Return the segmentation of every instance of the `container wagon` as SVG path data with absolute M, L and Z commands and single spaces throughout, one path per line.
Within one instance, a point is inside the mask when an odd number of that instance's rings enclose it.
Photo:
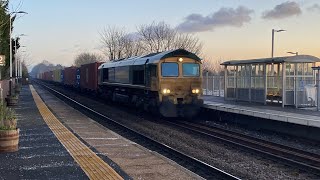
M 62 83 L 63 81 L 63 69 L 55 69 L 57 70 L 53 70 L 53 82 Z
M 92 63 L 81 65 L 80 70 L 80 87 L 81 91 L 83 91 L 94 92 L 94 93 L 98 92 L 98 67 L 103 63 L 101 62 L 95 62 L 93 63 Z
M 71 66 L 72 67 L 68 67 L 64 69 L 64 80 L 63 84 L 68 87 L 76 87 L 77 71 L 77 67 Z

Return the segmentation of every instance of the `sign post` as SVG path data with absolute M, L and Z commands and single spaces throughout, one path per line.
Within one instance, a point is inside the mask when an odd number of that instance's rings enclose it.
M 317 97 L 317 111 L 319 111 L 319 108 L 320 104 L 319 106 L 320 100 L 320 86 L 319 88 L 320 84 L 320 66 L 316 67 L 312 67 L 313 70 L 317 72 L 315 72 L 316 76 L 316 81 Z
M 0 69 L 0 102 L 2 106 L 3 104 L 3 90 L 1 85 L 2 85 L 1 79 L 2 80 L 1 74 L 2 76 L 1 71 L 1 67 Z M 5 66 L 5 56 L 4 55 L 0 55 L 0 66 Z

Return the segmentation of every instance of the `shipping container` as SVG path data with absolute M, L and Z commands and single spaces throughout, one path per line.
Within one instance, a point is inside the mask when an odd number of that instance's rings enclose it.
M 64 85 L 69 86 L 75 87 L 76 86 L 77 72 L 77 67 L 71 66 L 72 67 L 68 67 L 64 69 Z
M 80 81 L 81 77 L 80 68 L 77 68 L 76 73 L 76 86 L 74 87 L 79 88 L 80 88 Z
M 45 72 L 44 75 L 44 80 L 49 81 L 53 81 L 53 71 L 47 71 L 49 72 Z
M 86 65 L 81 65 L 80 70 L 80 86 L 81 90 L 90 91 L 97 91 L 98 85 L 98 67 L 103 63 L 101 62 L 94 62 L 96 63 L 84 64 Z
M 63 70 L 61 69 L 57 69 L 53 71 L 53 81 L 55 82 L 62 83 L 63 81 Z

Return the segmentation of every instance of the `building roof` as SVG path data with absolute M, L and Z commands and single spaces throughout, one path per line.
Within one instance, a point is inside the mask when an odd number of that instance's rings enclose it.
M 277 63 L 290 62 L 294 63 L 295 62 L 307 63 L 316 62 L 320 62 L 320 59 L 314 56 L 308 55 L 298 55 L 296 56 L 287 56 L 283 57 L 265 58 L 258 59 L 240 60 L 235 60 L 227 61 L 220 64 L 223 65 L 233 65 L 250 64 L 266 64 Z
M 102 64 L 102 65 L 99 66 L 99 69 L 104 68 L 115 67 L 124 66 L 135 65 L 154 64 L 159 62 L 160 60 L 171 57 L 185 57 L 197 60 L 197 61 L 201 61 L 201 59 L 196 55 L 186 50 L 182 49 L 174 49 L 176 50 L 171 50 L 157 53 L 153 53 L 143 56 L 139 56 L 127 58 L 128 59 L 110 61 Z

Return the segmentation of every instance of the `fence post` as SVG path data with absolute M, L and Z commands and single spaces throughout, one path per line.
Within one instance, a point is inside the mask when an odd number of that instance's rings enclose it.
M 219 74 L 218 78 L 219 80 L 218 84 L 219 82 L 219 87 L 218 85 L 219 89 L 219 97 L 221 97 L 221 76 Z
M 206 73 L 206 95 L 208 95 L 208 87 L 209 89 L 208 85 L 209 81 L 208 80 L 208 70 Z
M 320 81 L 320 69 L 318 69 L 318 78 L 316 78 L 317 80 L 317 111 L 319 111 L 319 106 L 320 100 L 319 95 L 320 97 L 320 87 L 319 89 Z
M 1 69 L 0 69 L 0 104 L 1 104 L 1 107 L 3 105 L 3 89 L 2 90 Z M 2 120 L 1 118 L 0 120 Z M 1 117 L 2 118 L 2 117 Z
M 215 80 L 215 76 L 213 74 L 212 79 L 212 94 L 214 97 L 214 86 Z
M 300 82 L 299 82 L 297 77 L 294 77 L 295 81 L 295 98 L 294 96 L 295 100 L 295 107 L 298 108 L 298 93 L 300 86 Z

